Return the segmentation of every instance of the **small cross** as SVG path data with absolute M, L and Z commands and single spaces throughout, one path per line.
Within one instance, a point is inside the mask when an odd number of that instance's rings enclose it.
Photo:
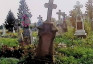
M 38 18 L 37 16 L 37 19 L 41 20 L 42 18 L 40 14 Z
M 52 10 L 57 8 L 57 6 L 58 5 L 54 4 L 53 3 L 54 0 L 49 0 L 49 3 L 45 3 L 45 8 L 48 8 L 47 18 L 47 22 L 50 22 L 51 20 L 52 14 Z
M 61 17 L 62 13 L 60 9 L 59 12 L 55 13 L 58 14 L 58 19 L 61 20 Z

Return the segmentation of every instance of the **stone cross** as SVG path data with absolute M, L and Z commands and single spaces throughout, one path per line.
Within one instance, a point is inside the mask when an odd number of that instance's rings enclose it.
M 52 10 L 57 8 L 57 6 L 58 5 L 54 4 L 53 3 L 54 0 L 49 0 L 49 3 L 45 3 L 45 8 L 48 8 L 47 18 L 47 22 L 50 22 L 51 20 L 52 14 Z
M 36 18 L 39 19 L 36 25 L 38 27 L 43 24 L 43 21 L 41 15 L 38 15 L 40 16 Z
M 77 13 L 80 13 L 80 8 L 84 7 L 83 6 L 82 3 L 81 5 L 79 1 L 77 1 L 75 6 L 73 7 L 77 9 Z
M 61 20 L 61 17 L 62 13 L 60 9 L 59 12 L 55 13 L 58 14 L 58 20 Z
M 41 20 L 42 18 L 40 14 L 39 17 L 37 19 Z

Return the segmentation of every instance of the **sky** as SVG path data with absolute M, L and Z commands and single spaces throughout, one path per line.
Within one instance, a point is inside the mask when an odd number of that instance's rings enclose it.
M 47 16 L 47 8 L 44 7 L 44 4 L 49 2 L 49 0 L 26 0 L 26 2 L 28 6 L 28 9 L 29 7 L 31 14 L 32 12 L 33 17 L 32 15 L 31 22 L 33 23 L 38 21 L 37 17 L 40 15 L 42 16 L 44 21 L 46 20 Z M 75 4 L 76 6 L 76 1 L 81 1 L 79 2 L 83 5 L 82 12 L 84 13 L 86 9 L 85 6 L 85 5 L 88 0 L 54 0 L 54 4 L 57 4 L 57 8 L 55 9 L 53 9 L 52 17 L 55 18 L 56 18 L 56 21 L 58 19 L 58 15 L 55 13 L 59 11 L 57 10 L 62 10 L 60 11 L 64 12 L 69 15 L 69 11 L 71 11 L 74 7 Z M 13 12 L 15 17 L 17 18 L 18 9 L 20 4 L 20 2 L 19 4 L 20 0 L 0 0 L 0 24 L 1 26 L 3 22 L 4 24 L 7 15 L 10 9 L 12 12 Z

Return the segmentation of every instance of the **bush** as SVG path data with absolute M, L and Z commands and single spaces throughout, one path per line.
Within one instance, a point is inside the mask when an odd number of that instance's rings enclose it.
M 0 64 L 17 64 L 19 60 L 15 58 L 1 58 L 0 60 Z
M 93 49 L 91 48 L 82 47 L 78 46 L 76 46 L 72 48 L 71 47 L 63 48 L 57 48 L 57 50 L 56 50 L 58 53 L 56 57 L 55 56 L 56 60 L 56 62 L 55 60 L 56 64 L 58 63 L 61 64 L 89 64 L 93 63 Z M 60 53 L 61 55 L 62 56 L 59 55 Z

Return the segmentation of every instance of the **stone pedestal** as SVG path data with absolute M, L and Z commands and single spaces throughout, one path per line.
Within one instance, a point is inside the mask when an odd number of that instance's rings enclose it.
M 44 59 L 48 59 L 49 61 L 53 61 L 53 41 L 55 37 L 57 30 L 55 26 L 54 26 L 52 22 L 51 23 L 49 22 L 44 22 L 43 25 L 42 25 L 38 27 L 39 31 L 38 35 L 39 37 L 39 43 L 36 50 L 36 57 L 43 60 Z
M 75 34 L 73 34 L 79 37 L 86 37 L 87 33 L 86 34 L 85 30 L 76 30 Z

